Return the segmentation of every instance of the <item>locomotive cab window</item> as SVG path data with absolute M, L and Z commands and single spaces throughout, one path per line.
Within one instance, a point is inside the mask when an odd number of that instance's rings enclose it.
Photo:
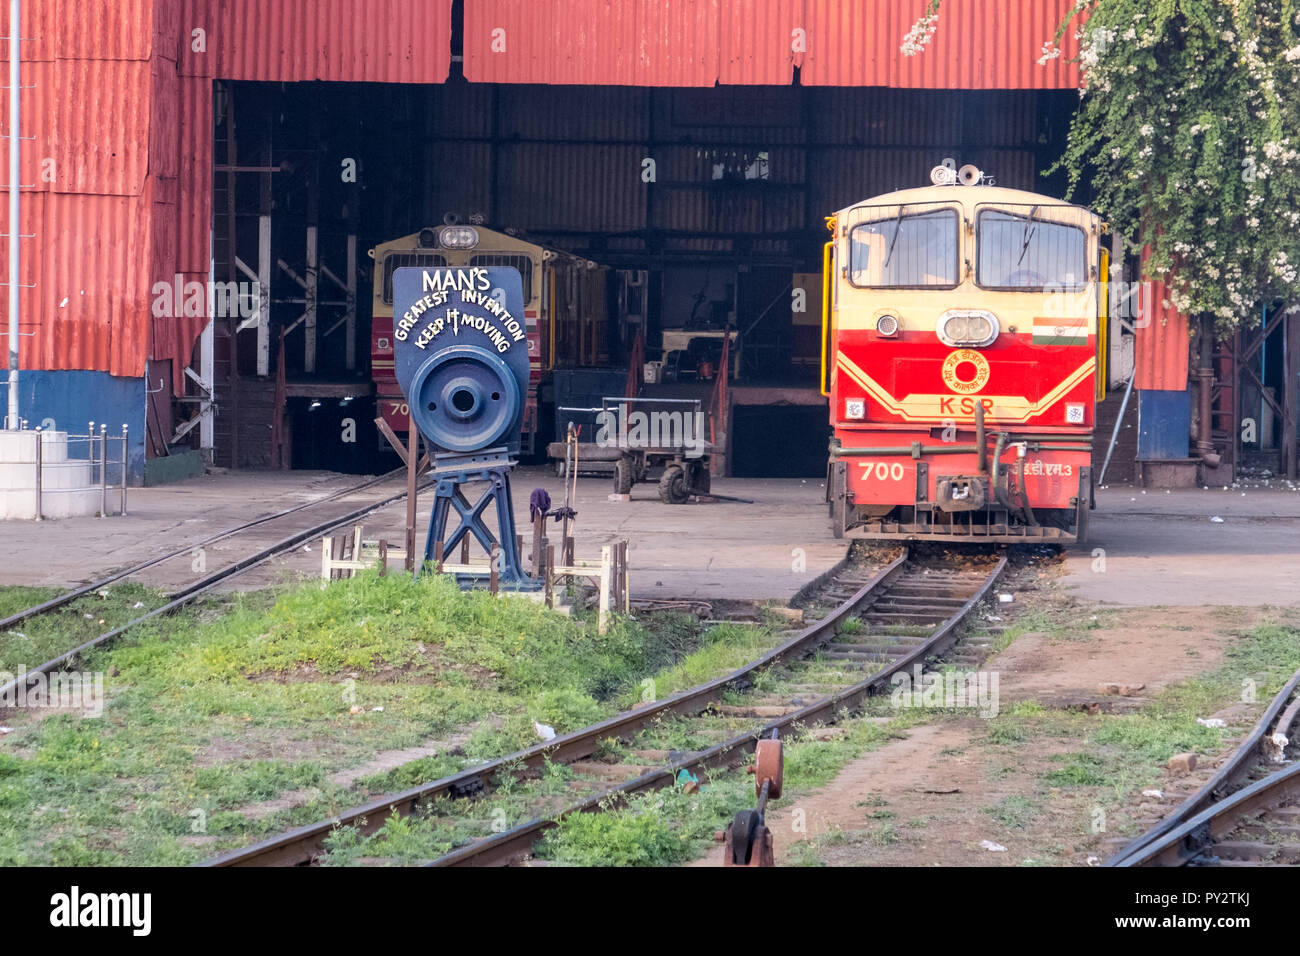
M 1087 283 L 1086 234 L 1082 228 L 1045 219 L 1043 208 L 1036 205 L 1023 214 L 999 210 L 981 210 L 977 217 L 977 284 L 983 288 L 999 290 L 1034 291 L 1053 289 L 1064 291 L 1081 291 Z
M 895 215 L 859 224 L 850 230 L 849 277 L 854 286 L 873 288 L 955 288 L 959 281 L 958 244 L 959 216 L 957 211 L 948 209 L 908 214 L 900 207 Z

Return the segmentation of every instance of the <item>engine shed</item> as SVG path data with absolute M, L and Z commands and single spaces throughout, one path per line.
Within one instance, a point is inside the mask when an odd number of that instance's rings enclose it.
M 1064 177 L 1043 175 L 1061 153 L 1080 86 L 1069 38 L 1061 58 L 1039 59 L 1069 0 L 966 1 L 922 56 L 903 55 L 903 37 L 925 8 L 923 0 L 815 3 L 810 0 L 533 0 L 96 0 L 25 3 L 24 182 L 19 412 L 28 423 L 77 427 L 90 420 L 129 425 L 132 480 L 164 481 L 212 464 L 239 469 L 318 468 L 365 473 L 391 467 L 373 421 L 381 412 L 371 344 L 377 269 L 367 250 L 421 230 L 463 225 L 493 230 L 610 270 L 603 346 L 552 366 L 550 407 L 582 404 L 634 381 L 658 397 L 697 399 L 708 407 L 721 475 L 821 477 L 830 429 L 817 382 L 820 254 L 825 216 L 864 197 L 925 184 L 936 164 L 975 165 L 1000 186 L 1064 195 Z M 1162 307 L 1160 290 L 1111 316 L 1111 396 L 1097 408 L 1097 448 L 1116 438 L 1108 477 L 1178 483 L 1201 468 L 1200 480 L 1223 484 L 1243 462 L 1295 474 L 1300 338 L 1296 316 L 1267 315 L 1260 332 L 1206 345 L 1193 357 L 1185 318 Z M 1137 262 L 1119 250 L 1117 279 L 1136 275 Z M 1249 442 L 1237 426 L 1244 416 L 1259 419 Z

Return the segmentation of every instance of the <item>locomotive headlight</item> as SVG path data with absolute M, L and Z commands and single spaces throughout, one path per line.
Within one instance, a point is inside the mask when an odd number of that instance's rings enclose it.
M 984 347 L 996 340 L 999 332 L 998 321 L 992 313 L 981 310 L 955 310 L 944 313 L 939 319 L 936 328 L 937 336 L 946 344 L 953 347 Z
M 861 420 L 865 419 L 866 411 L 865 400 L 861 398 L 849 398 L 845 400 L 845 419 Z
M 441 246 L 452 249 L 472 249 L 476 247 L 479 241 L 479 233 L 471 226 L 455 225 L 442 227 L 439 237 Z
M 887 314 L 881 316 L 877 319 L 876 326 L 877 331 L 880 335 L 888 337 L 893 336 L 898 332 L 899 324 L 897 317 Z

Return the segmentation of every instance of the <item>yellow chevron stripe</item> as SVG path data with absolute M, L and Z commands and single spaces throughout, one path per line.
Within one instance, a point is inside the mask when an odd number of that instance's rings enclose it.
M 1042 414 L 1060 401 L 1095 370 L 1097 360 L 1093 355 L 1037 402 L 1031 403 L 1023 396 L 910 394 L 901 400 L 896 398 L 842 353 L 837 359 L 837 366 L 865 390 L 868 395 L 892 413 L 908 421 L 918 421 L 950 418 L 956 421 L 974 421 L 973 413 L 964 416 L 941 404 L 958 402 L 964 397 L 994 402 L 987 416 L 990 422 L 1025 423 L 1031 418 Z

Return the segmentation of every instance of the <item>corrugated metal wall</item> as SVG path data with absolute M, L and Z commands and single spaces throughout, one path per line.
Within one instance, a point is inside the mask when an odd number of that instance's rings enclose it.
M 1078 68 L 1070 62 L 1078 46 L 1068 38 L 1062 57 L 1040 65 L 1044 42 L 1049 41 L 1073 0 L 1023 0 L 1008 11 L 1006 0 L 950 0 L 943 6 L 938 33 L 924 54 L 907 58 L 901 52 L 902 39 L 927 7 L 924 0 L 529 0 L 474 0 L 465 4 L 465 77 L 476 82 L 709 87 L 719 83 L 788 85 L 798 65 L 804 86 L 885 86 L 934 89 L 1069 89 L 1078 87 Z
M 23 145 L 23 224 L 22 256 L 22 301 L 20 357 L 23 368 L 105 370 L 119 376 L 141 376 L 151 333 L 148 292 L 150 267 L 149 129 L 153 114 L 154 0 L 53 0 L 40 4 L 26 3 L 22 36 L 33 38 L 25 47 L 22 136 L 34 138 Z M 0 106 L 0 123 L 9 128 L 7 95 Z M 0 321 L 7 323 L 7 301 L 0 304 Z M 7 68 L 9 44 L 3 44 L 3 60 Z
M 1164 283 L 1151 283 L 1150 295 L 1143 294 L 1144 309 L 1149 306 L 1150 314 L 1144 314 L 1135 324 L 1135 387 L 1144 390 L 1185 391 L 1188 386 L 1190 346 L 1189 324 L 1186 317 L 1174 309 L 1165 305 L 1168 294 Z M 1143 266 L 1147 257 L 1144 253 Z
M 24 242 L 23 299 L 21 362 L 26 368 L 106 370 L 115 375 L 140 377 L 147 358 L 173 359 L 174 383 L 179 388 L 204 317 L 153 315 L 154 283 L 208 278 L 212 183 L 212 77 L 288 81 L 326 79 L 437 83 L 447 78 L 450 59 L 450 0 L 30 0 L 24 6 L 25 63 L 22 135 L 36 137 L 24 145 L 23 182 L 34 186 L 24 195 L 23 233 L 36 236 Z M 0 121 L 8 125 L 7 97 L 2 98 Z M 7 322 L 5 303 L 0 300 L 0 321 Z
M 808 51 L 800 79 L 808 86 L 882 86 L 935 89 L 1072 89 L 1080 85 L 1077 66 L 1069 62 L 1077 53 L 1077 42 L 1068 36 L 1061 57 L 1040 65 L 1044 42 L 1051 40 L 1061 19 L 1074 4 L 1072 0 L 1024 0 L 1012 6 L 1004 0 L 948 0 L 941 9 L 937 32 L 922 54 L 904 57 L 900 49 L 902 40 L 926 9 L 927 0 L 885 0 L 881 2 L 845 3 L 834 0 L 807 0 Z
M 180 0 L 181 26 L 179 57 L 181 74 L 223 79 L 279 82 L 328 81 L 404 83 L 441 83 L 447 79 L 450 64 L 451 0 Z
M 988 93 L 775 87 L 651 90 L 635 87 L 581 88 L 504 85 L 436 88 L 427 100 L 429 134 L 441 140 L 441 154 L 458 160 L 435 168 L 425 217 L 438 222 L 446 212 L 522 229 L 568 247 L 567 232 L 612 233 L 652 231 L 783 236 L 788 256 L 792 235 L 806 229 L 820 234 L 824 215 L 874 194 L 927 183 L 930 169 L 946 157 L 977 164 L 1004 186 L 1039 190 L 1037 111 L 1041 94 L 1029 92 Z M 765 178 L 745 180 L 736 173 L 766 154 Z M 655 162 L 653 185 L 642 180 L 647 158 Z M 640 237 L 618 243 L 619 250 L 644 248 Z M 727 240 L 711 239 L 710 249 L 730 250 Z
M 774 234 L 817 228 L 824 213 L 870 194 L 924 181 L 940 150 L 966 146 L 958 161 L 980 163 L 1005 185 L 1035 187 L 1035 96 L 922 93 L 904 104 L 893 90 L 789 87 L 793 68 L 802 66 L 805 82 L 892 82 L 880 72 L 923 0 L 887 0 L 888 14 L 869 19 L 848 11 L 862 6 L 821 0 L 477 0 L 465 4 L 465 70 L 470 79 L 551 81 L 561 88 L 448 86 L 451 0 L 46 0 L 25 5 L 27 49 L 24 134 L 38 137 L 25 148 L 24 181 L 37 184 L 27 198 L 24 232 L 38 235 L 25 246 L 24 327 L 24 366 L 99 369 L 138 377 L 147 358 L 172 359 L 178 386 L 203 319 L 150 315 L 154 283 L 207 278 L 211 224 L 214 79 L 277 81 L 341 80 L 428 84 L 430 134 L 454 146 L 464 161 L 457 169 L 431 171 L 426 209 L 476 212 L 525 229 L 602 232 L 621 248 L 639 249 L 638 240 L 617 235 L 651 228 L 669 231 L 673 248 L 728 250 L 728 240 L 691 232 L 745 233 L 774 253 L 792 246 Z M 1022 0 L 1030 15 L 1016 19 L 989 15 L 990 0 L 948 0 L 941 39 L 896 82 L 924 87 L 954 82 L 1070 86 L 1075 74 L 1059 66 L 1036 74 L 1008 65 L 1005 54 L 1049 34 L 1062 0 Z M 714 181 L 710 167 L 752 161 L 766 151 L 768 178 L 739 185 Z M 640 178 L 647 157 L 658 164 L 654 196 Z M 848 58 L 815 59 L 833 38 Z M 957 51 L 979 76 L 951 72 Z M 973 32 L 962 52 L 942 37 Z M 492 52 L 493 30 L 504 29 L 505 53 Z M 571 83 L 623 84 L 588 87 L 575 103 Z M 685 88 L 651 91 L 645 83 Z M 884 51 L 867 58 L 870 41 Z

